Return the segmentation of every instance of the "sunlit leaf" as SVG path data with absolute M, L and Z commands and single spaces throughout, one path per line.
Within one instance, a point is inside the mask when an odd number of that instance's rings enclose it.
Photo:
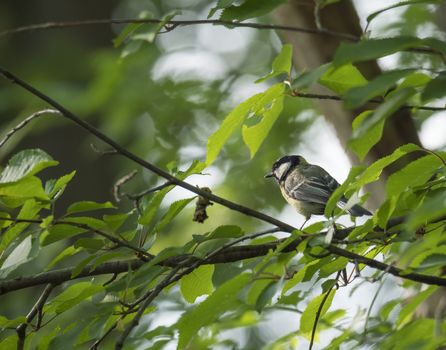
M 320 78 L 319 81 L 320 84 L 339 94 L 343 95 L 347 91 L 355 87 L 362 86 L 368 83 L 364 77 L 356 67 L 350 64 L 347 64 L 339 67 L 333 67 L 328 68 Z
M 265 81 L 273 77 L 277 76 L 281 74 L 290 74 L 291 69 L 292 65 L 292 46 L 289 44 L 284 44 L 281 51 L 279 54 L 274 60 L 272 64 L 272 71 L 265 76 L 256 80 L 255 82 L 258 83 Z
M 213 290 L 212 277 L 214 270 L 214 265 L 202 265 L 187 275 L 182 278 L 180 282 L 180 289 L 182 294 L 186 301 L 190 303 L 194 303 L 197 297 L 203 295 L 207 295 L 211 294 Z
M 71 204 L 67 210 L 67 215 L 81 212 L 98 210 L 103 209 L 112 209 L 110 208 L 116 209 L 116 207 L 110 202 L 99 203 L 91 201 L 82 201 Z
M 319 315 L 319 321 L 330 308 L 335 292 L 331 291 L 320 295 L 310 301 L 306 308 L 302 314 L 300 321 L 300 333 L 307 338 L 310 338 L 313 327 L 316 320 L 316 316 L 320 307 L 321 309 Z M 321 305 L 325 298 L 323 306 Z M 327 297 L 327 293 L 329 294 Z

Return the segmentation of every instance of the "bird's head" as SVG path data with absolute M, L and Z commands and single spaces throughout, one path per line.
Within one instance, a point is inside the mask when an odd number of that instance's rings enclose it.
M 296 155 L 288 155 L 290 156 L 285 156 L 281 158 L 274 163 L 272 167 L 272 171 L 264 176 L 266 178 L 273 177 L 279 182 L 283 180 L 288 174 L 294 168 L 299 165 L 307 164 L 306 160 L 302 156 Z

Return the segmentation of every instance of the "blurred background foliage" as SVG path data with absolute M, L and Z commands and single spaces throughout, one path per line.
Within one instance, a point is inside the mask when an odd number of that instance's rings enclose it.
M 140 47 L 125 45 L 115 49 L 113 41 L 125 25 L 95 25 L 60 30 L 36 31 L 0 37 L 0 63 L 85 119 L 131 151 L 163 168 L 177 166 L 183 170 L 195 159 L 204 160 L 207 139 L 217 128 L 226 114 L 240 102 L 255 93 L 264 90 L 267 85 L 252 83 L 270 71 L 271 62 L 281 48 L 280 40 L 275 32 L 250 29 L 231 29 L 206 25 L 183 27 L 158 35 L 154 43 L 142 42 Z M 118 156 L 100 154 L 108 148 L 80 129 L 56 116 L 47 115 L 38 119 L 16 134 L 0 151 L 0 160 L 3 165 L 12 154 L 27 148 L 41 148 L 60 162 L 60 166 L 45 170 L 44 178 L 54 178 L 77 169 L 76 176 L 59 201 L 55 213 L 62 213 L 70 203 L 81 200 L 113 201 L 112 192 L 115 182 L 136 168 L 134 164 Z M 278 216 L 285 205 L 279 194 L 262 177 L 277 157 L 297 150 L 304 133 L 320 117 L 309 100 L 286 98 L 284 110 L 254 159 L 250 160 L 248 150 L 242 143 L 240 135 L 233 137 L 212 167 L 206 170 L 210 175 L 194 176 L 191 182 L 199 186 L 209 185 L 215 193 L 232 200 Z M 26 2 L 3 0 L 0 4 L 1 30 L 39 22 L 107 18 L 136 18 L 146 10 L 158 19 L 178 9 L 182 12 L 174 19 L 190 19 L 205 18 L 211 6 L 210 2 L 197 0 L 155 1 L 132 0 L 87 2 L 47 0 Z M 192 208 L 173 222 L 159 239 L 158 249 L 182 243 L 190 239 L 191 235 L 206 232 L 224 223 L 234 222 L 248 230 L 256 230 L 259 224 L 255 221 L 225 208 L 209 208 L 210 220 L 201 225 L 192 222 Z M 422 33 L 437 34 L 439 18 L 445 18 L 443 8 L 434 9 L 429 5 L 418 4 L 395 11 L 397 17 L 390 23 L 374 21 L 373 37 L 391 33 L 418 35 Z M 4 134 L 22 119 L 47 106 L 22 90 L 3 80 L 0 84 L 0 129 Z M 36 297 L 30 289 L 1 297 L 0 306 L 4 315 L 26 314 Z M 427 69 L 439 69 L 439 60 L 435 56 L 400 54 L 393 60 L 380 63 L 408 67 L 421 65 Z M 19 268 L 14 274 L 31 274 L 42 270 L 66 242 L 45 247 L 37 259 Z M 255 350 L 275 336 L 260 326 L 246 329 L 243 341 Z M 124 187 L 126 192 L 137 192 L 161 183 L 155 175 L 139 170 L 138 175 Z M 172 293 L 171 300 L 165 301 L 165 314 L 177 309 L 174 303 L 184 303 L 178 293 Z M 415 119 L 419 128 L 432 113 L 417 112 Z M 165 206 L 174 199 L 191 196 L 182 191 L 175 191 L 166 201 Z M 131 208 L 132 203 L 125 200 L 117 204 L 122 212 Z M 59 316 L 68 322 L 78 309 Z M 64 262 L 68 267 L 81 257 L 75 257 Z M 55 348 L 66 348 L 66 344 L 54 344 Z M 227 273 L 236 275 L 236 268 Z

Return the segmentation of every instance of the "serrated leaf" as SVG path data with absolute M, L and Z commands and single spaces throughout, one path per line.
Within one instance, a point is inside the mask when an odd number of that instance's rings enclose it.
M 20 152 L 13 156 L 8 162 L 7 166 L 5 167 L 0 175 L 0 184 L 14 183 L 22 179 L 36 174 L 46 168 L 57 165 L 59 163 L 53 160 L 47 153 L 39 149 L 28 149 Z
M 403 324 L 409 322 L 414 313 L 419 305 L 424 301 L 437 290 L 438 290 L 438 286 L 430 286 L 430 287 L 414 296 L 411 301 L 402 308 L 397 319 L 396 324 L 399 328 Z
M 414 69 L 405 69 L 403 70 L 396 70 L 385 72 L 369 82 L 365 85 L 357 87 L 352 88 L 347 91 L 344 97 L 345 104 L 347 108 L 357 108 L 361 106 L 371 99 L 372 99 L 378 96 L 383 96 L 391 88 L 395 85 L 397 81 L 409 75 Z
M 194 303 L 197 297 L 204 295 L 208 295 L 212 293 L 213 289 L 212 278 L 214 271 L 214 265 L 202 265 L 182 278 L 180 281 L 180 289 L 182 294 L 186 301 L 190 303 Z
M 241 274 L 236 277 L 226 282 L 220 286 L 204 301 L 194 308 L 184 313 L 181 317 L 177 324 L 179 332 L 178 350 L 186 347 L 194 336 L 196 336 L 198 332 L 202 327 L 210 324 L 218 319 L 220 315 L 236 307 L 240 303 L 238 300 L 238 294 L 246 285 L 251 280 L 251 276 L 247 274 Z
M 282 46 L 281 52 L 278 55 L 274 60 L 272 64 L 272 69 L 270 73 L 263 77 L 256 80 L 255 83 L 263 82 L 273 77 L 277 76 L 281 74 L 290 74 L 292 66 L 292 45 L 286 44 Z
M 259 148 L 268 135 L 270 131 L 283 109 L 284 96 L 280 96 L 279 98 L 275 99 L 272 103 L 271 107 L 264 112 L 262 119 L 258 123 L 253 126 L 249 126 L 243 125 L 242 130 L 242 134 L 243 140 L 248 147 L 250 151 L 250 157 L 253 158 L 257 152 Z
M 423 204 L 409 215 L 405 225 L 407 230 L 411 231 L 415 229 L 424 224 L 436 219 L 443 217 L 446 213 L 446 192 L 441 192 L 443 193 L 439 193 L 433 197 L 425 200 Z
M 238 6 L 234 6 L 224 7 L 222 14 L 220 17 L 221 20 L 230 21 L 243 21 L 247 19 L 258 17 L 265 15 L 269 13 L 275 8 L 285 2 L 287 0 L 245 0 L 242 4 Z
M 362 40 L 356 43 L 341 42 L 334 56 L 333 64 L 336 66 L 341 66 L 348 63 L 370 60 L 386 56 L 405 49 L 418 46 L 422 43 L 421 39 L 415 37 L 403 36 L 398 36 L 398 37 L 378 39 L 370 39 Z
M 82 201 L 71 204 L 67 210 L 67 215 L 68 215 L 81 212 L 98 210 L 103 209 L 116 209 L 116 207 L 110 202 L 99 203 L 92 201 Z
M 424 184 L 430 179 L 435 172 L 442 164 L 438 158 L 432 155 L 427 155 L 427 156 L 414 160 L 401 169 L 390 176 L 386 184 L 386 188 L 387 196 L 389 197 L 398 195 L 404 191 L 416 186 Z
M 37 177 L 33 176 L 27 176 L 17 181 L 8 183 L 4 183 L 0 184 L 0 197 L 4 197 L 2 199 L 7 205 L 11 207 L 15 207 L 23 204 L 27 200 L 32 198 L 43 201 L 49 201 L 49 197 L 45 192 L 43 188 L 41 180 Z
M 49 228 L 46 233 L 41 236 L 41 245 L 44 246 L 51 244 L 60 240 L 64 239 L 83 233 L 87 231 L 86 229 L 66 224 L 58 224 Z
M 421 94 L 421 101 L 424 102 L 434 99 L 439 99 L 445 96 L 446 96 L 446 74 L 440 74 L 429 82 L 424 89 Z
M 12 242 L 28 227 L 32 224 L 29 223 L 16 223 L 8 228 L 1 236 L 0 248 L 0 252 L 3 252 L 9 245 Z M 27 200 L 24 204 L 19 213 L 17 217 L 19 219 L 35 219 L 37 214 L 42 208 L 40 204 L 34 200 Z
M 154 230 L 157 232 L 161 231 L 166 226 L 184 209 L 186 205 L 190 203 L 196 197 L 192 197 L 190 198 L 183 199 L 173 202 L 175 203 L 172 203 L 168 210 L 157 224 Z
M 368 153 L 373 146 L 381 139 L 385 122 L 385 120 L 381 120 L 364 131 L 361 137 L 353 138 L 348 141 L 348 146 L 358 157 L 362 161 Z M 367 110 L 358 115 L 354 120 L 352 124 L 352 128 L 353 134 L 358 129 L 365 119 L 369 118 L 374 111 Z
M 319 316 L 319 320 L 324 316 L 330 307 L 335 293 L 332 289 L 331 293 L 330 291 L 320 295 L 310 301 L 306 308 L 302 314 L 300 321 L 300 333 L 305 337 L 309 339 L 311 336 L 312 329 L 314 324 L 316 320 L 316 315 L 322 302 L 326 299 L 323 305 Z M 329 292 L 329 296 L 325 295 Z
M 44 307 L 44 312 L 50 313 L 54 313 L 59 314 L 78 304 L 82 301 L 91 298 L 91 296 L 100 292 L 105 289 L 99 285 L 95 285 L 89 282 L 80 282 L 70 286 L 61 293 L 52 299 L 51 302 Z
M 368 82 L 356 67 L 351 64 L 347 64 L 339 67 L 330 66 L 324 73 L 320 78 L 319 81 L 320 84 L 339 94 L 343 95 L 347 91 L 351 88 L 365 85 Z
M 206 165 L 208 166 L 214 162 L 224 145 L 232 134 L 241 127 L 245 119 L 249 113 L 256 115 L 262 114 L 266 106 L 270 104 L 282 94 L 284 84 L 280 83 L 274 85 L 264 92 L 255 95 L 241 103 L 228 114 L 223 121 L 218 130 L 211 135 L 208 139 Z
M 243 236 L 244 232 L 239 226 L 233 225 L 223 225 L 218 227 L 213 231 L 206 238 L 206 240 L 225 238 L 239 238 L 239 237 Z
M 63 176 L 56 180 L 55 179 L 47 181 L 45 184 L 45 191 L 48 195 L 51 198 L 55 196 L 59 191 L 63 191 L 68 183 L 70 182 L 76 173 L 76 171 L 72 171 L 72 172 L 68 174 Z
M 360 139 L 367 134 L 369 128 L 373 127 L 385 120 L 398 110 L 398 109 L 408 101 L 408 99 L 416 93 L 416 90 L 412 88 L 406 88 L 404 89 L 396 90 L 395 92 L 388 96 L 384 102 L 378 106 L 375 111 L 362 120 L 362 121 L 352 133 L 352 139 Z

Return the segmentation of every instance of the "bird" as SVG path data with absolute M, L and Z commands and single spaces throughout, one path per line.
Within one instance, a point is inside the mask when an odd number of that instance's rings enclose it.
M 302 228 L 312 215 L 320 215 L 324 214 L 326 204 L 332 194 L 340 185 L 328 172 L 318 165 L 310 164 L 301 155 L 287 155 L 282 157 L 273 164 L 271 172 L 265 175 L 265 178 L 275 178 L 278 184 L 282 194 L 286 201 L 305 217 L 305 221 Z M 371 212 L 359 205 L 354 205 L 347 210 L 351 215 L 356 217 L 373 214 Z M 344 208 L 347 202 L 346 197 L 341 197 L 337 204 L 338 207 Z

